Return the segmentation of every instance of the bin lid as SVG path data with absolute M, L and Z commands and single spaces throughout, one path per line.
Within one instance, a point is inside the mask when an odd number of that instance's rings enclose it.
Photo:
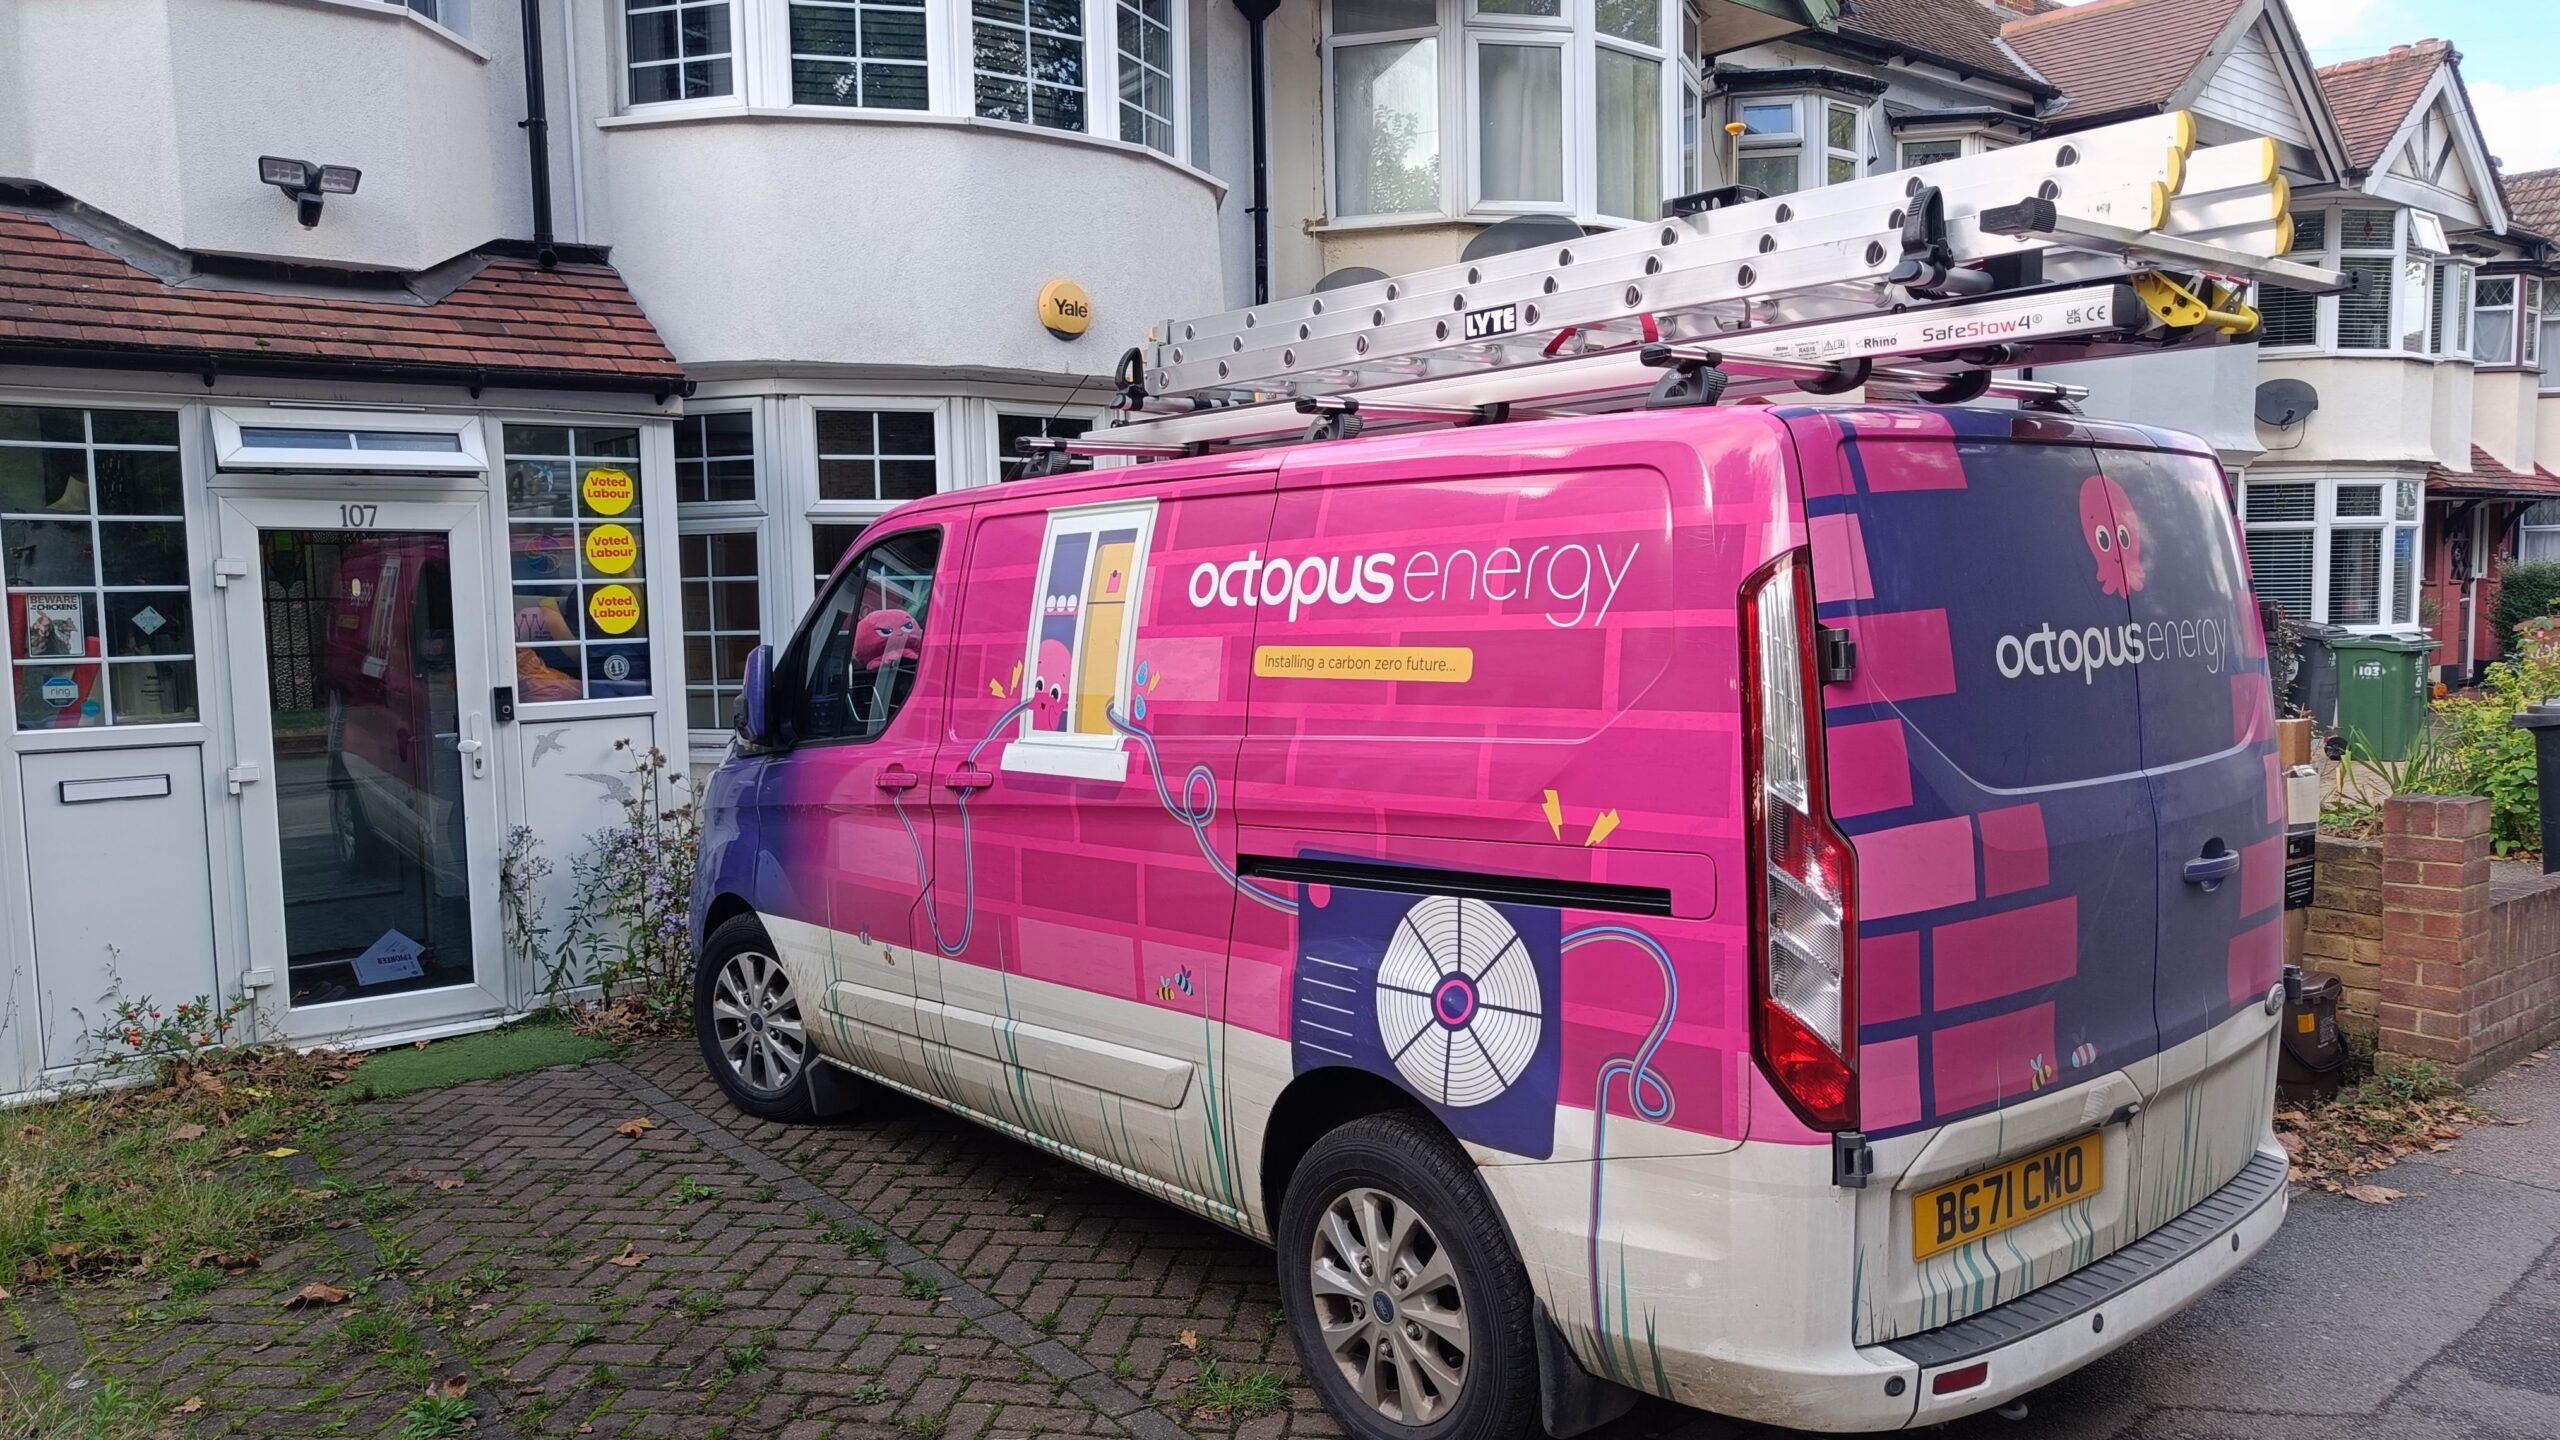
M 2357 649 L 2412 653 L 2422 653 L 2436 648 L 2438 644 L 2434 637 L 2423 632 L 2395 633 L 2342 634 L 2323 638 L 2334 649 Z

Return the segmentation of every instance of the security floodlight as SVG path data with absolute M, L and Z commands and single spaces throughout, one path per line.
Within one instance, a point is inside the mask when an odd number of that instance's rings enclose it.
M 321 217 L 325 194 L 355 194 L 362 176 L 356 166 L 324 165 L 288 157 L 261 156 L 258 161 L 260 182 L 276 187 L 295 202 L 299 223 L 305 228 L 315 228 Z

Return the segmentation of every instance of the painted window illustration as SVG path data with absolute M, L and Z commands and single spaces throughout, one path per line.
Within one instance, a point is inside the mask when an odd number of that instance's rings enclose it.
M 1114 779 L 1125 763 L 1112 716 L 1127 714 L 1128 682 L 1144 560 L 1152 529 L 1153 505 L 1123 506 L 1053 514 L 1045 532 L 1024 667 L 1022 731 L 1005 756 L 1006 767 Z M 1088 752 L 1086 759 L 1063 758 L 1076 751 Z M 1103 754 L 1109 759 L 1097 766 L 1090 757 Z

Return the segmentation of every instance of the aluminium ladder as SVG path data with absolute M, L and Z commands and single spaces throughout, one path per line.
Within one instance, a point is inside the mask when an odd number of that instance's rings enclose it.
M 1739 186 L 1673 201 L 1662 221 L 1160 326 L 1119 364 L 1118 425 L 1077 439 L 1029 441 L 1033 474 L 1063 468 L 1070 455 L 1170 456 L 1285 439 L 1342 437 L 1366 425 L 1471 423 L 1802 389 L 1821 396 L 1872 385 L 1936 404 L 1991 394 L 2052 406 L 2079 397 L 2077 388 L 2006 375 L 2027 366 L 2228 341 L 2256 330 L 2257 314 L 2242 298 L 2252 284 L 2323 294 L 2352 288 L 2355 276 L 2284 260 L 2293 227 L 2274 142 L 2260 139 L 2197 149 L 2191 116 L 2175 113 L 1767 199 Z

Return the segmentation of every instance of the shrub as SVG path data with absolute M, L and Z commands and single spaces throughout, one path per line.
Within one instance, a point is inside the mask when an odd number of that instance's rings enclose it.
M 2450 696 L 2434 703 L 2435 728 L 2428 742 L 2406 767 L 2397 789 L 2414 794 L 2486 796 L 2492 804 L 2494 845 L 2498 853 L 2539 852 L 2541 843 L 2535 743 L 2531 732 L 2515 728 L 2509 723 L 2520 710 L 2560 693 L 2560 655 L 2528 650 L 2488 666 L 2479 694 Z
M 2500 587 L 2491 609 L 2492 619 L 2500 635 L 2513 635 L 2518 625 L 2537 616 L 2550 614 L 2560 602 L 2560 560 L 2518 561 L 2505 567 L 2501 575 Z

